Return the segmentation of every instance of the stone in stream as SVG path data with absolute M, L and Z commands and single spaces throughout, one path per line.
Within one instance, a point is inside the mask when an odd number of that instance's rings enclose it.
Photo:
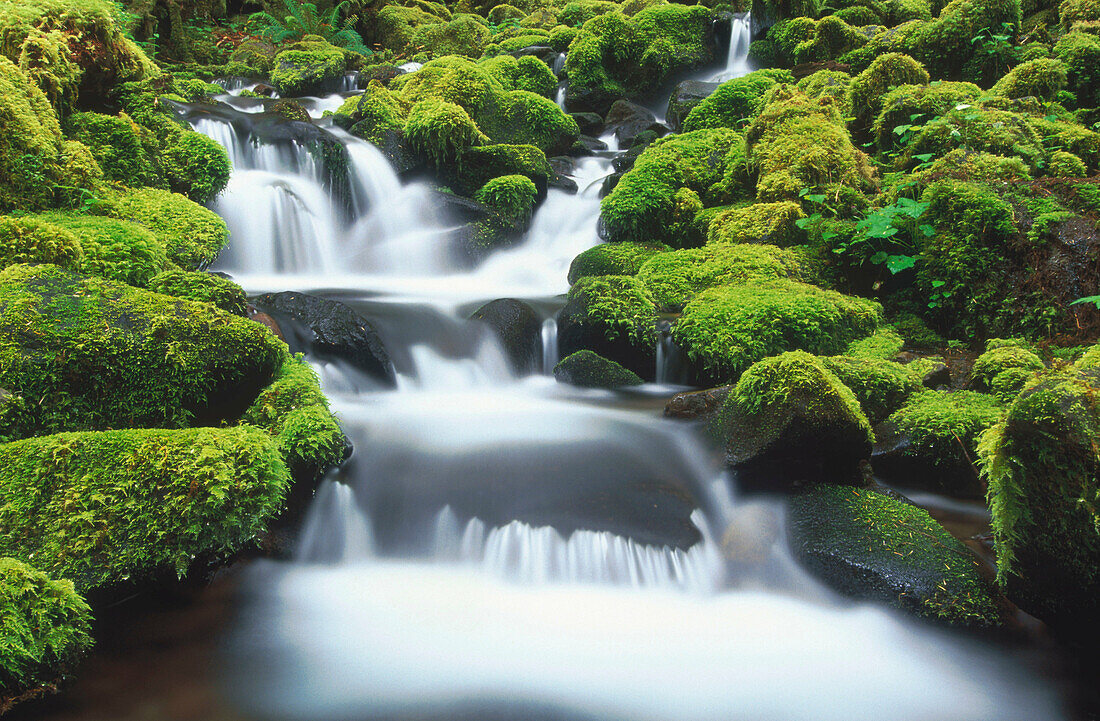
M 923 510 L 911 504 L 874 491 L 846 486 L 822 485 L 788 500 L 787 533 L 791 551 L 804 567 L 835 590 L 853 598 L 883 602 L 920 616 L 954 625 L 986 627 L 1001 624 L 1001 611 L 992 584 L 982 575 L 977 558 Z
M 577 123 L 582 135 L 593 137 L 597 137 L 603 133 L 604 125 L 604 120 L 600 115 L 590 112 L 579 112 L 575 113 L 571 113 L 571 115 Z
M 659 135 L 665 135 L 669 130 L 657 121 L 653 113 L 641 105 L 625 100 L 617 100 L 612 105 L 605 119 L 606 127 L 613 131 L 621 147 L 629 147 L 638 135 L 647 131 L 652 131 Z
M 687 80 L 678 84 L 669 98 L 666 114 L 666 121 L 674 132 L 681 132 L 683 121 L 691 110 L 703 100 L 711 95 L 719 87 L 720 83 L 692 80 Z
M 558 316 L 559 346 L 563 358 L 579 350 L 587 349 L 616 362 L 644 378 L 654 378 L 655 370 L 657 337 L 655 327 L 657 319 L 656 308 L 647 290 L 636 278 L 629 276 L 581 277 L 570 289 L 567 303 Z
M 643 380 L 636 374 L 613 361 L 604 358 L 589 350 L 580 350 L 561 360 L 553 369 L 556 381 L 586 388 L 615 388 L 642 384 Z
M 542 352 L 542 341 L 541 337 L 542 319 L 534 309 L 526 303 L 515 299 L 507 298 L 494 300 L 483 305 L 470 316 L 471 319 L 486 324 L 497 338 L 511 362 L 514 370 L 519 374 L 534 372 L 541 365 Z
M 683 420 L 703 420 L 713 418 L 721 409 L 733 387 L 728 385 L 704 390 L 678 393 L 665 404 L 664 416 Z
M 391 387 L 396 386 L 395 371 L 380 337 L 370 322 L 342 303 L 327 299 L 295 292 L 281 292 L 261 295 L 251 299 L 255 308 L 274 317 L 295 351 L 308 351 L 320 358 L 334 358 L 346 361 L 365 373 Z

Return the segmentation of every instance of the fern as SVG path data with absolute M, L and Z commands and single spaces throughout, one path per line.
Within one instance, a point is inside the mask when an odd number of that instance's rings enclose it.
M 358 16 L 350 12 L 350 2 L 346 0 L 338 3 L 326 15 L 319 12 L 316 4 L 295 0 L 283 0 L 285 14 L 281 19 L 264 10 L 253 14 L 249 17 L 249 23 L 258 27 L 261 36 L 276 44 L 310 35 L 321 36 L 333 45 L 365 55 L 372 53 L 354 27 Z

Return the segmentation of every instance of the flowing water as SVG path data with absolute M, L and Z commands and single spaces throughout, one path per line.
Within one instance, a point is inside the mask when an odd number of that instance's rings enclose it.
M 236 168 L 228 189 L 213 205 L 232 228 L 231 247 L 218 266 L 251 291 L 298 290 L 336 297 L 373 321 L 393 357 L 398 388 L 384 389 L 345 366 L 314 360 L 327 394 L 356 451 L 350 461 L 321 484 L 307 512 L 292 561 L 264 561 L 250 571 L 236 625 L 228 636 L 223 684 L 236 711 L 254 719 L 471 718 L 722 720 L 813 719 L 1027 720 L 1060 718 L 1054 696 L 1008 655 L 872 607 L 839 600 L 800 570 L 787 551 L 779 502 L 741 498 L 715 455 L 690 429 L 659 417 L 657 410 L 673 387 L 652 384 L 630 394 L 570 389 L 547 376 L 558 359 L 554 312 L 563 302 L 568 264 L 577 253 L 596 244 L 600 180 L 610 172 L 611 153 L 579 160 L 574 171 L 578 194 L 551 188 L 522 243 L 473 263 L 454 252 L 461 222 L 428 185 L 401 182 L 375 148 L 329 127 L 322 141 L 345 150 L 347 162 L 332 167 L 316 149 L 318 139 L 260 135 L 249 111 L 190 109 L 193 125 L 228 148 Z M 522 298 L 543 312 L 540 369 L 519 377 L 486 329 L 464 319 L 482 303 L 501 297 Z M 744 73 L 748 20 L 736 23 L 725 75 Z M 675 379 L 669 340 L 658 353 L 662 383 Z M 333 107 L 339 97 L 317 101 L 312 107 Z

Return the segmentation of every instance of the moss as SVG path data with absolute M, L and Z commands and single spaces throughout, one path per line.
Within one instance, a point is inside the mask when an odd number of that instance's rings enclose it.
M 875 303 L 787 280 L 777 280 L 713 288 L 700 294 L 685 306 L 683 314 L 674 329 L 673 337 L 704 377 L 720 382 L 731 382 L 753 363 L 765 357 L 786 351 L 801 350 L 824 355 L 840 353 L 851 341 L 874 332 L 881 319 L 881 308 Z
M 830 97 L 845 116 L 851 115 L 851 101 L 850 96 L 853 77 L 844 71 L 821 70 L 799 80 L 796 87 L 812 99 Z
M 553 175 L 553 171 L 544 153 L 537 147 L 530 145 L 493 144 L 481 147 L 471 147 L 462 152 L 459 159 L 456 183 L 458 191 L 471 194 L 493 178 L 506 175 L 522 175 L 532 180 L 538 187 L 545 187 L 545 183 Z
M 0 269 L 20 263 L 51 263 L 70 270 L 79 270 L 82 264 L 84 253 L 80 241 L 72 232 L 41 219 L 32 217 L 17 218 L 0 216 Z
M 795 554 L 809 569 L 843 592 L 861 598 L 877 600 L 930 619 L 954 625 L 983 627 L 1000 625 L 998 605 L 974 555 L 921 508 L 873 491 L 835 486 L 819 486 L 792 500 L 790 512 L 791 535 L 796 541 Z
M 940 116 L 954 109 L 957 105 L 974 103 L 982 94 L 982 89 L 972 83 L 956 82 L 940 82 L 934 85 L 902 85 L 884 93 L 880 105 L 881 109 L 872 126 L 878 147 L 884 151 L 893 149 L 899 137 L 893 130 L 902 125 L 922 124 L 936 116 Z
M 1031 170 L 1025 162 L 1018 157 L 1007 157 L 989 153 L 958 148 L 932 161 L 931 164 L 904 177 L 918 181 L 920 186 L 926 186 L 940 179 L 948 178 L 968 181 L 973 183 L 995 185 L 1015 180 L 1024 181 L 1031 179 Z
M 127 430 L 57 434 L 0 445 L 0 519 L 7 531 L 0 543 L 0 553 L 23 559 L 32 558 L 43 571 L 72 579 L 82 592 L 99 590 L 169 571 L 183 575 L 198 555 L 228 555 L 251 541 L 282 506 L 290 476 L 273 442 L 259 429 L 245 427 L 177 430 Z
M 139 224 L 150 230 L 163 245 L 169 259 L 184 270 L 200 270 L 210 265 L 228 241 L 229 231 L 223 220 L 211 211 L 179 194 L 157 189 L 148 188 L 123 192 L 111 198 L 110 211 L 113 217 Z
M 920 460 L 925 467 L 945 474 L 953 472 L 971 476 L 975 473 L 973 465 L 977 460 L 977 445 L 980 435 L 999 420 L 1004 408 L 997 399 L 984 394 L 968 391 L 943 392 L 939 391 L 925 391 L 916 395 L 890 418 L 890 422 L 911 442 L 902 455 L 914 460 Z
M 162 167 L 171 190 L 182 194 L 199 204 L 208 202 L 224 189 L 228 182 L 232 167 L 225 149 L 211 138 L 192 131 L 184 131 L 165 144 L 160 157 Z
M 652 346 L 656 341 L 654 326 L 656 319 L 656 309 L 651 296 L 643 283 L 634 277 L 624 276 L 581 277 L 570 289 L 566 308 L 562 312 L 563 316 L 575 316 L 572 321 L 586 326 L 606 340 L 610 341 L 623 340 L 635 345 Z
M 858 28 L 864 26 L 881 24 L 882 19 L 875 11 L 868 7 L 862 6 L 849 6 L 835 12 L 836 17 L 842 20 L 850 26 Z
M 1028 61 L 1017 66 L 1001 78 L 991 89 L 992 94 L 1010 98 L 1037 97 L 1043 100 L 1052 100 L 1067 85 L 1067 72 L 1065 64 L 1059 60 L 1047 58 Z
M 430 98 L 418 102 L 412 106 L 405 127 L 405 135 L 411 146 L 438 166 L 453 162 L 463 150 L 471 146 L 485 144 L 489 141 L 466 111 L 459 105 L 434 98 Z
M 220 309 L 238 316 L 245 316 L 247 312 L 247 298 L 242 288 L 232 281 L 221 276 L 208 273 L 173 269 L 161 273 L 153 277 L 146 288 L 154 292 L 175 297 L 211 304 Z
M 1059 19 L 1066 28 L 1071 28 L 1075 23 L 1080 22 L 1100 21 L 1100 9 L 1095 0 L 1063 0 L 1058 6 Z
M 395 134 L 403 133 L 410 105 L 398 96 L 390 92 L 377 80 L 372 80 L 361 96 L 349 98 L 338 113 L 346 112 L 349 102 L 354 109 L 352 117 L 355 122 L 352 133 L 380 147 L 385 147 L 388 138 Z
M 733 146 L 741 144 L 741 135 L 725 128 L 691 132 L 659 139 L 646 148 L 636 161 L 633 168 L 623 176 L 612 192 L 601 202 L 602 217 L 612 241 L 659 242 L 675 247 L 696 244 L 702 239 L 687 238 L 683 221 L 677 224 L 677 191 L 686 188 L 703 195 L 722 180 L 725 161 Z
M 267 75 L 271 70 L 274 64 L 274 59 L 278 51 L 275 46 L 263 39 L 253 37 L 245 40 L 238 45 L 230 55 L 229 59 L 230 63 L 237 63 L 245 65 L 257 74 Z
M 1048 164 L 1048 173 L 1051 177 L 1062 178 L 1083 178 L 1089 173 L 1085 164 L 1077 155 L 1063 151 L 1054 151 Z
M 576 28 L 563 25 L 560 25 L 553 28 L 549 37 L 551 46 L 558 52 L 566 52 L 572 42 L 580 32 Z
M 444 6 L 426 3 L 407 7 L 394 4 L 386 5 L 379 10 L 373 28 L 373 40 L 386 49 L 398 52 L 404 52 L 411 42 L 416 29 L 422 25 L 433 24 L 451 19 L 451 14 Z
M 1100 106 L 1100 37 L 1085 32 L 1075 31 L 1067 34 L 1058 40 L 1054 48 L 1054 55 L 1066 65 L 1069 89 L 1074 93 L 1080 106 L 1090 108 Z
M 805 39 L 795 45 L 791 54 L 795 63 L 824 62 L 836 58 L 867 43 L 867 36 L 847 23 L 841 16 L 834 14 L 825 17 L 815 23 L 812 30 Z
M 903 349 L 905 341 L 895 328 L 891 326 L 881 326 L 871 336 L 852 342 L 845 351 L 844 355 L 856 358 L 871 360 L 889 360 L 895 357 Z
M 930 328 L 924 319 L 914 313 L 902 312 L 892 316 L 891 325 L 899 334 L 910 348 L 924 349 L 941 348 L 945 346 L 945 341 L 941 336 Z
M 821 363 L 854 393 L 862 409 L 872 424 L 877 424 L 899 409 L 911 395 L 922 389 L 922 378 L 911 368 L 889 360 L 843 355 L 823 358 Z
M 591 19 L 620 9 L 619 4 L 608 0 L 572 0 L 563 6 L 559 19 L 567 26 L 578 28 Z
M 505 226 L 515 228 L 525 228 L 531 218 L 538 193 L 535 183 L 523 175 L 507 175 L 494 178 L 481 187 L 475 195 L 475 200 L 491 208 Z
M 1089 167 L 1096 168 L 1100 167 L 1100 134 L 1076 123 L 1044 118 L 1030 117 L 1027 122 L 1041 138 L 1041 142 L 1046 149 L 1054 151 L 1063 150 L 1074 154 Z
M 349 448 L 346 438 L 329 410 L 327 401 L 320 388 L 315 373 L 302 358 L 286 355 L 271 384 L 264 389 L 242 417 L 242 422 L 261 428 L 273 437 L 285 462 L 298 479 L 304 474 L 316 475 L 340 463 L 347 455 Z
M 1012 112 L 974 108 L 961 108 L 947 113 L 926 123 L 909 145 L 907 157 L 930 153 L 935 157 L 941 157 L 958 148 L 1009 157 L 1018 156 L 1032 168 L 1041 161 L 1044 155 L 1041 138 L 1023 116 Z
M 745 76 L 724 82 L 711 94 L 690 110 L 683 122 L 683 132 L 712 128 L 736 128 L 756 114 L 763 102 L 765 93 L 778 83 L 765 73 L 755 72 Z
M 915 85 L 919 86 L 928 84 L 930 77 L 923 65 L 907 55 L 899 53 L 889 53 L 878 57 L 862 72 L 855 77 L 851 86 L 851 105 L 855 115 L 863 125 L 869 127 L 880 112 L 884 95 L 894 87 L 906 85 Z
M 434 56 L 459 55 L 475 59 L 481 57 L 490 38 L 491 32 L 482 19 L 476 16 L 467 14 L 456 14 L 452 20 L 446 23 L 419 26 L 413 33 L 411 40 L 413 45 L 426 49 Z
M 1021 17 L 1020 0 L 951 0 L 933 21 L 921 25 L 913 41 L 914 55 L 938 76 L 957 76 L 974 54 L 973 39 L 985 29 L 999 32 L 1005 22 L 1016 28 L 1020 27 Z
M 552 97 L 558 85 L 557 79 L 547 65 L 533 56 L 523 56 L 518 59 L 509 55 L 503 55 L 485 60 L 481 63 L 491 75 L 507 90 L 522 90 L 546 97 Z
M 111 116 L 98 113 L 75 113 L 66 120 L 65 129 L 69 137 L 88 146 L 107 179 L 135 187 L 147 186 L 164 187 L 165 183 L 151 156 L 158 149 L 150 131 L 138 125 L 124 113 L 117 116 Z
M 638 278 L 646 285 L 659 307 L 666 310 L 678 310 L 704 290 L 711 288 L 733 284 L 777 279 L 812 280 L 814 275 L 805 258 L 794 252 L 766 244 L 746 245 L 708 245 L 701 248 L 659 253 L 645 260 L 638 271 Z
M 323 41 L 311 41 L 297 44 L 303 49 L 288 49 L 281 52 L 274 58 L 274 65 L 270 76 L 272 84 L 282 97 L 295 97 L 337 90 L 346 70 L 347 64 L 342 50 Z
M 68 231 L 78 238 L 83 251 L 80 267 L 81 272 L 98 277 L 143 288 L 153 276 L 169 267 L 169 262 L 162 243 L 148 230 L 134 223 L 100 216 L 49 213 L 36 217 L 40 220 Z
M 518 21 L 524 18 L 527 14 L 523 11 L 510 5 L 502 4 L 492 8 L 486 17 L 491 24 L 496 25 L 500 25 L 513 20 Z
M 584 277 L 615 275 L 630 276 L 636 275 L 645 262 L 656 255 L 668 251 L 669 247 L 662 245 L 624 242 L 601 244 L 580 253 L 572 260 L 568 273 L 568 281 L 571 285 Z
M 16 559 L 0 557 L 0 682 L 4 696 L 21 694 L 52 683 L 67 675 L 92 644 L 91 631 L 91 612 L 88 605 L 76 592 L 71 581 L 56 580 Z
M 1050 623 L 1066 625 L 1096 617 L 1100 595 L 1100 529 L 1097 525 L 1097 507 L 1100 502 L 1100 487 L 1097 482 L 1098 457 L 1095 439 L 1100 432 L 1095 371 L 1080 371 L 1070 368 L 1051 374 L 1019 395 L 1009 408 L 1003 420 L 982 436 L 979 450 L 984 475 L 988 481 L 993 534 L 998 554 L 998 580 L 1013 601 L 1026 611 Z
M 971 374 L 971 381 L 975 390 L 991 393 L 997 397 L 1000 402 L 1008 404 L 1038 372 L 1045 370 L 1045 366 L 1041 358 L 1026 347 L 1022 341 L 1005 342 L 994 339 L 988 342 L 986 351 L 975 360 Z
M 769 243 L 783 247 L 798 244 L 805 241 L 805 233 L 796 223 L 806 216 L 798 203 L 790 201 L 771 203 L 758 203 L 740 208 L 732 208 L 716 215 L 708 226 L 708 243 Z
M 551 155 L 564 152 L 573 145 L 579 135 L 579 128 L 575 120 L 564 112 L 551 99 L 523 90 L 510 91 L 497 102 L 492 110 L 479 115 L 478 124 L 493 142 L 507 144 L 532 144 Z
M 0 211 L 16 209 L 37 209 L 47 207 L 54 202 L 53 188 L 61 174 L 58 159 L 61 152 L 61 131 L 57 117 L 44 94 L 23 75 L 18 68 L 5 58 L 0 57 L 0 117 L 4 117 L 4 132 L 0 134 Z
M 615 362 L 602 357 L 590 350 L 582 350 L 571 354 L 559 362 L 554 368 L 554 376 L 558 381 L 586 388 L 614 388 L 628 386 L 640 385 L 644 382 L 638 375 Z
M 265 327 L 202 304 L 173 298 L 98 279 L 77 277 L 55 266 L 18 265 L 0 272 L 0 387 L 34 401 L 13 417 L 0 418 L 0 434 L 15 437 L 66 430 L 85 430 L 140 426 L 180 427 L 196 421 L 214 422 L 239 412 L 270 377 L 286 348 Z

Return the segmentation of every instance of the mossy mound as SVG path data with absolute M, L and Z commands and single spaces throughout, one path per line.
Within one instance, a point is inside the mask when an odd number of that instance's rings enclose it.
M 1080 107 L 1100 107 L 1100 43 L 1100 37 L 1087 32 L 1073 31 L 1060 38 L 1054 48 L 1054 55 L 1066 65 L 1069 90 L 1073 92 Z
M 850 95 L 851 106 L 854 113 L 864 126 L 870 126 L 881 110 L 883 95 L 893 87 L 905 85 L 927 85 L 930 79 L 928 72 L 920 63 L 905 54 L 897 53 L 889 53 L 876 58 L 867 69 L 857 75 L 852 81 Z
M 649 290 L 658 306 L 665 310 L 676 311 L 707 289 L 734 284 L 779 279 L 789 279 L 810 282 L 815 276 L 806 258 L 795 252 L 764 244 L 747 244 L 743 245 L 708 245 L 701 248 L 680 250 L 655 254 L 640 265 L 637 275 Z
M 845 350 L 844 355 L 855 358 L 877 360 L 891 360 L 901 351 L 905 344 L 905 340 L 894 326 L 881 326 L 871 335 L 865 338 L 854 341 Z
M 210 304 L 222 310 L 242 317 L 246 315 L 248 302 L 243 289 L 231 280 L 215 274 L 177 269 L 172 269 L 155 275 L 146 286 L 148 290 L 161 294 Z
M 709 243 L 766 243 L 784 247 L 805 242 L 806 234 L 798 225 L 798 221 L 806 217 L 798 203 L 791 201 L 781 201 L 772 203 L 757 203 L 742 207 L 728 209 L 715 215 L 708 225 L 707 234 Z
M 98 216 L 58 213 L 48 213 L 36 216 L 28 216 L 28 220 L 36 220 L 70 233 L 79 240 L 83 252 L 78 270 L 86 274 L 138 287 L 145 287 L 153 277 L 171 267 L 163 245 L 151 232 L 142 226 L 123 220 Z
M 617 363 L 602 357 L 589 350 L 582 350 L 571 354 L 560 361 L 553 369 L 555 379 L 560 382 L 586 388 L 615 388 L 642 384 L 643 380 L 636 374 Z
M 1019 64 L 1003 76 L 991 89 L 992 94 L 1014 99 L 1029 97 L 1036 97 L 1049 102 L 1067 85 L 1067 70 L 1065 64 L 1059 60 L 1051 58 L 1040 58 Z
M 909 397 L 922 389 L 922 378 L 911 368 L 889 360 L 879 360 L 842 355 L 822 358 L 823 365 L 841 380 L 856 396 L 864 412 L 873 425 L 884 420 L 903 405 Z
M 282 97 L 299 97 L 305 95 L 317 95 L 338 90 L 347 67 L 344 51 L 319 38 L 315 40 L 302 41 L 279 53 L 275 56 L 270 76 L 272 84 Z
M 0 269 L 16 264 L 27 263 L 51 263 L 70 270 L 80 270 L 85 253 L 79 239 L 72 232 L 39 218 L 0 216 Z
M 67 676 L 76 663 L 92 645 L 90 607 L 76 592 L 71 581 L 54 580 L 40 571 L 14 558 L 0 557 L 0 709 L 5 709 L 11 696 L 34 695 L 36 690 L 47 688 Z
M 195 132 L 186 130 L 171 136 L 165 141 L 160 154 L 161 165 L 171 190 L 184 195 L 198 203 L 206 203 L 218 195 L 227 185 L 232 168 L 226 150 L 213 139 Z
M 1037 166 L 1045 156 L 1041 139 L 1023 115 L 1008 111 L 959 107 L 925 124 L 909 146 L 908 157 L 930 153 L 934 157 L 941 157 L 958 148 L 1010 157 L 1018 156 L 1031 167 Z
M 563 356 L 586 349 L 617 362 L 644 378 L 654 376 L 655 349 L 657 340 L 655 325 L 657 320 L 656 307 L 648 290 L 638 278 L 627 276 L 601 276 L 597 277 L 582 277 L 570 290 L 567 303 L 558 316 L 559 346 Z
M 659 244 L 651 244 L 625 242 L 601 244 L 580 253 L 572 260 L 568 273 L 568 281 L 572 286 L 582 277 L 617 275 L 626 276 L 636 275 L 645 262 L 656 255 L 668 251 L 669 247 Z
M 934 20 L 920 25 L 911 40 L 915 56 L 925 64 L 938 77 L 958 78 L 965 73 L 973 80 L 977 74 L 971 60 L 975 58 L 974 39 L 982 33 L 1000 33 L 1007 22 L 1013 29 L 1019 28 L 1021 20 L 1020 0 L 950 0 Z
M 173 298 L 98 279 L 77 277 L 55 266 L 18 265 L 0 272 L 0 386 L 26 399 L 34 399 L 0 418 L 0 434 L 12 438 L 59 431 L 129 427 L 181 427 L 197 421 L 213 422 L 238 416 L 270 379 L 286 349 L 265 327 L 200 303 Z
M 544 152 L 537 147 L 530 145 L 493 144 L 485 146 L 468 148 L 460 154 L 454 179 L 449 179 L 459 192 L 472 194 L 494 178 L 509 175 L 521 175 L 531 180 L 539 190 L 540 194 L 544 193 L 548 182 L 554 173 Z
M 880 110 L 873 124 L 873 130 L 878 148 L 885 151 L 893 149 L 901 136 L 894 131 L 897 127 L 926 121 L 955 109 L 957 105 L 974 103 L 983 93 L 982 89 L 973 83 L 961 82 L 939 82 L 934 85 L 902 85 L 883 93 L 880 102 Z
M 521 90 L 531 92 L 546 97 L 552 97 L 557 87 L 558 81 L 548 66 L 533 56 L 527 55 L 518 58 L 508 55 L 503 55 L 485 60 L 480 64 L 507 90 Z
M 162 243 L 170 261 L 185 270 L 201 270 L 210 265 L 228 240 L 229 232 L 225 222 L 216 214 L 182 195 L 163 190 L 144 188 L 120 193 L 111 198 L 110 211 L 113 217 L 133 222 L 148 228 Z
M 1028 348 L 1026 343 L 1018 339 L 1007 340 L 991 339 L 987 344 L 985 352 L 975 360 L 972 370 L 971 381 L 975 390 L 991 393 L 997 397 L 999 401 L 1006 404 L 1010 403 L 1029 380 L 1045 369 L 1042 359 Z
M 763 103 L 766 92 L 777 84 L 770 71 L 758 71 L 723 83 L 710 95 L 702 100 L 689 111 L 683 122 L 683 132 L 713 128 L 738 128 L 754 116 Z
M 981 497 L 984 489 L 978 478 L 977 459 L 977 442 L 982 433 L 1000 419 L 1004 407 L 995 399 L 983 394 L 967 391 L 944 392 L 938 391 L 924 391 L 915 395 L 901 408 L 891 415 L 884 426 L 878 429 L 880 451 L 874 460 L 875 470 L 886 478 L 899 481 L 909 486 L 927 489 L 959 497 Z
M 135 187 L 149 186 L 164 187 L 165 182 L 152 157 L 157 148 L 157 142 L 151 131 L 139 125 L 123 112 L 116 116 L 89 112 L 73 113 L 66 119 L 65 130 L 68 137 L 84 143 L 91 151 L 106 179 Z
M 168 572 L 182 576 L 197 557 L 230 554 L 254 539 L 281 508 L 291 477 L 274 443 L 259 429 L 244 427 L 173 430 L 128 430 L 58 434 L 0 444 L 0 521 L 7 531 L 0 543 L 0 554 L 32 560 L 48 574 L 71 579 L 82 593 L 108 589 L 129 582 L 153 578 Z
M 716 431 L 726 444 L 727 462 L 738 469 L 747 483 L 754 485 L 761 482 L 781 487 L 789 482 L 855 482 L 859 477 L 857 468 L 860 461 L 870 457 L 873 438 L 870 424 L 853 393 L 817 357 L 795 350 L 757 362 L 742 375 L 722 406 Z
M 881 320 L 881 307 L 876 303 L 788 280 L 777 280 L 713 288 L 702 293 L 686 305 L 673 333 L 674 339 L 685 352 L 697 375 L 714 385 L 732 382 L 752 364 L 766 357 L 795 349 L 821 355 L 841 353 L 850 342 L 873 332 Z
M 1100 611 L 1100 533 L 1096 512 L 1100 499 L 1097 473 L 1100 463 L 1096 442 L 1100 429 L 1100 409 L 1097 404 L 1099 384 L 1095 370 L 1080 371 L 1070 368 L 1050 374 L 1018 395 L 1003 420 L 982 436 L 979 448 L 984 477 L 988 480 L 993 533 L 998 555 L 998 580 L 1012 601 L 1029 613 L 1072 632 L 1081 623 L 1091 623 Z
M 530 220 L 538 194 L 538 190 L 533 181 L 522 175 L 507 175 L 494 178 L 485 183 L 475 194 L 475 200 L 491 208 L 502 222 L 509 227 L 525 228 Z
M 453 55 L 463 56 L 473 59 L 481 58 L 493 34 L 484 19 L 472 14 L 461 13 L 454 15 L 450 22 L 418 26 L 413 33 L 411 40 L 412 44 L 426 49 L 434 57 Z
M 836 590 L 856 598 L 882 602 L 929 619 L 953 625 L 983 627 L 1001 625 L 1000 612 L 990 584 L 982 577 L 976 557 L 922 509 L 873 491 L 837 486 L 820 486 L 791 499 L 789 504 L 788 537 L 791 548 L 801 564 Z

